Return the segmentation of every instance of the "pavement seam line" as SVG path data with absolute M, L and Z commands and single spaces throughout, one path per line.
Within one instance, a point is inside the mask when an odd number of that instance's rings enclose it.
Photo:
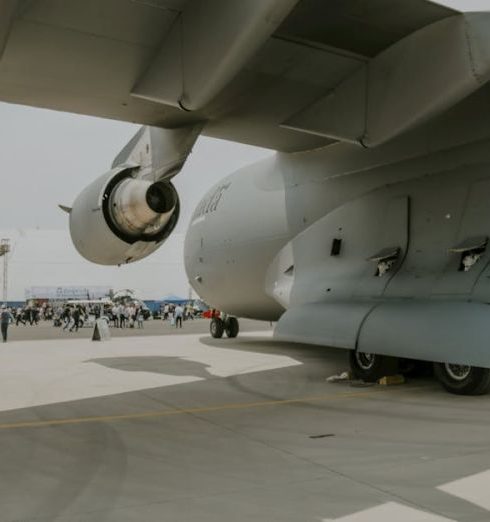
M 333 394 L 322 396 L 298 398 L 270 401 L 264 401 L 249 403 L 236 403 L 198 408 L 189 408 L 128 414 L 101 416 L 96 416 L 61 419 L 56 419 L 33 421 L 26 421 L 7 423 L 0 423 L 0 430 L 37 427 L 43 427 L 75 424 L 105 422 L 112 422 L 150 418 L 154 418 L 187 414 L 191 414 L 256 408 L 313 402 L 329 401 L 339 399 L 359 398 L 386 391 L 381 389 L 377 389 L 366 392 L 357 392 Z

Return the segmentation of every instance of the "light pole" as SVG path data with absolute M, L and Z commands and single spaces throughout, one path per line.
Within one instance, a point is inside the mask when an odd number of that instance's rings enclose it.
M 3 257 L 3 287 L 2 300 L 6 303 L 8 299 L 8 255 L 10 251 L 10 240 L 7 238 L 2 238 L 0 241 L 0 257 Z

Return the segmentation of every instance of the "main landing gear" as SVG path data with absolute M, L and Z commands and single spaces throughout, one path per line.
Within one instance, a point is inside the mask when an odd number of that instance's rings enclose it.
M 445 363 L 433 363 L 434 375 L 445 389 L 451 393 L 461 395 L 482 395 L 490 392 L 490 369 L 470 366 Z M 349 360 L 352 375 L 356 378 L 369 382 L 376 382 L 383 377 L 406 372 L 405 368 L 409 368 L 414 366 L 404 364 L 406 360 L 381 355 L 359 352 L 352 349 L 349 353 Z
M 213 338 L 222 338 L 224 332 L 228 338 L 234 338 L 238 336 L 239 330 L 239 323 L 236 317 L 227 316 L 224 320 L 219 317 L 212 317 L 210 325 L 210 333 Z
M 451 393 L 462 395 L 482 395 L 487 393 L 490 389 L 490 370 L 485 368 L 443 363 L 434 363 L 434 374 L 444 388 Z
M 364 353 L 353 350 L 349 351 L 349 359 L 351 372 L 355 378 L 368 382 L 377 382 L 381 377 L 397 374 L 399 371 L 399 359 L 375 354 Z

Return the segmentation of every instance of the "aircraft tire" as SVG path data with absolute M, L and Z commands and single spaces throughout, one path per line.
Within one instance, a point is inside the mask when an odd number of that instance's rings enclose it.
M 224 331 L 225 326 L 223 320 L 217 317 L 215 317 L 211 319 L 210 326 L 210 333 L 213 338 L 218 338 L 216 339 L 222 338 Z
M 349 359 L 351 371 L 353 377 L 367 382 L 375 382 L 382 377 L 397 374 L 399 371 L 399 361 L 397 358 L 374 354 L 366 354 L 352 349 L 349 353 Z
M 490 389 L 490 369 L 485 368 L 459 365 L 452 365 L 444 363 L 434 363 L 434 374 L 443 387 L 450 393 L 461 395 L 482 395 L 487 393 Z
M 238 336 L 239 330 L 239 323 L 236 317 L 228 317 L 225 323 L 225 331 L 228 338 L 235 338 Z

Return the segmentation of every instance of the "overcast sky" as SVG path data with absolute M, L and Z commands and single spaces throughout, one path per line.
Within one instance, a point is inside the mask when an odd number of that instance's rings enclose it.
M 58 203 L 70 205 L 78 193 L 91 181 L 108 170 L 114 157 L 138 129 L 136 125 L 89 117 L 0 103 L 0 161 L 2 172 L 2 186 L 0 192 L 0 230 L 33 228 L 67 230 L 67 216 L 56 207 Z M 174 179 L 182 201 L 182 218 L 179 230 L 183 232 L 188 218 L 203 193 L 214 183 L 229 173 L 271 153 L 264 150 L 223 141 L 201 138 L 197 143 L 183 171 Z M 443 4 L 466 11 L 490 10 L 490 0 L 444 0 Z M 23 272 L 29 272 L 29 262 L 13 255 L 12 263 L 17 262 L 16 280 L 11 283 L 16 298 L 23 294 Z M 79 283 L 85 266 L 88 279 L 94 279 L 92 266 L 66 263 L 62 281 L 70 281 L 70 269 Z M 183 292 L 185 284 L 180 282 L 178 288 L 162 288 L 162 293 Z M 65 241 L 67 251 L 72 249 L 66 235 L 56 235 L 56 241 Z M 29 259 L 35 263 L 36 254 L 26 246 L 17 250 L 30 252 Z M 30 284 L 47 285 L 46 277 L 39 275 L 41 280 L 33 282 L 29 277 Z M 138 277 L 138 285 L 145 287 L 144 278 Z M 185 281 L 182 269 L 176 280 Z M 142 263 L 141 272 L 148 271 L 148 267 Z M 173 244 L 172 249 L 181 248 Z M 16 237 L 29 237 L 17 234 Z M 111 275 L 106 272 L 109 280 Z

